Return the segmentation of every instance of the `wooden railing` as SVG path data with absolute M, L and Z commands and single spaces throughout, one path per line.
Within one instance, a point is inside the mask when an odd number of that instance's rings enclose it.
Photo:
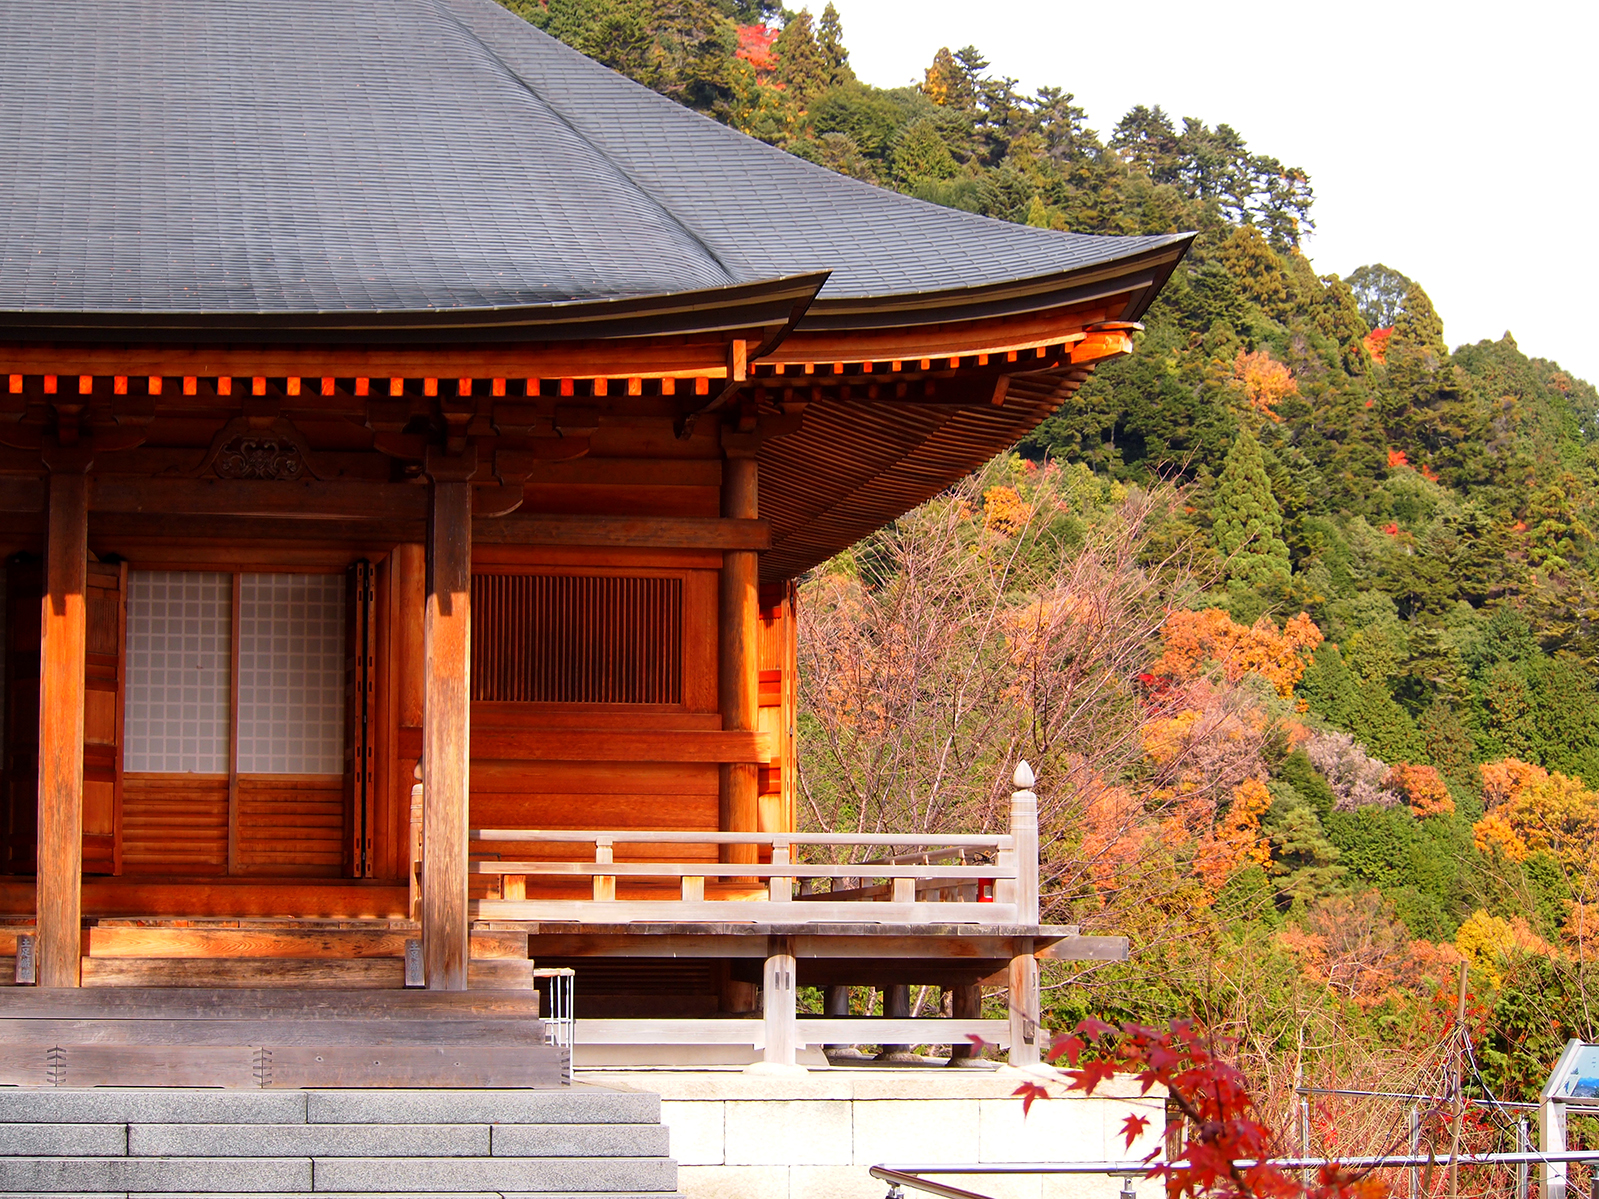
M 1018 791 L 1012 803 L 1010 832 L 1002 834 L 930 835 L 891 833 L 756 833 L 632 830 L 473 829 L 468 838 L 478 847 L 494 844 L 593 846 L 593 860 L 501 859 L 479 848 L 470 861 L 470 872 L 495 879 L 494 894 L 472 904 L 476 918 L 551 921 L 829 924 L 854 923 L 1013 925 L 1038 923 L 1037 805 L 1029 791 Z M 615 850 L 619 845 L 753 846 L 770 851 L 770 862 L 616 861 Z M 586 880 L 591 880 L 591 899 L 543 899 L 528 879 Z M 617 879 L 677 882 L 675 898 L 617 899 Z M 861 862 L 806 862 L 795 853 L 800 846 L 887 851 Z M 742 896 L 707 899 L 706 880 L 743 880 Z

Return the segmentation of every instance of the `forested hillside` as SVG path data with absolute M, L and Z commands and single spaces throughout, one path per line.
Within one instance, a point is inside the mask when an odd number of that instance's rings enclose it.
M 1137 107 L 1102 134 L 1064 89 L 1022 95 L 973 48 L 939 52 L 919 87 L 880 90 L 854 78 L 838 19 L 725 0 L 505 0 L 534 23 L 679 101 L 829 168 L 990 217 L 1079 232 L 1200 234 L 1147 321 L 1134 356 L 1106 367 L 1012 456 L 812 575 L 804 589 L 805 795 L 810 819 L 824 825 L 980 827 L 998 819 L 1010 762 L 1025 755 L 1040 767 L 1051 917 L 1134 937 L 1135 959 L 1117 968 L 1054 968 L 1045 1000 L 1055 1025 L 1086 1013 L 1151 1020 L 1189 1012 L 1238 1037 L 1241 1056 L 1281 1108 L 1293 1083 L 1433 1087 L 1457 962 L 1469 961 L 1478 1090 L 1531 1098 L 1566 1036 L 1596 1036 L 1587 983 L 1599 824 L 1599 551 L 1594 544 L 1599 392 L 1551 362 L 1522 355 L 1511 336 L 1453 348 L 1422 283 L 1377 263 L 1342 278 L 1319 277 L 1299 248 L 1314 219 L 1310 174 L 1252 148 L 1232 126 Z

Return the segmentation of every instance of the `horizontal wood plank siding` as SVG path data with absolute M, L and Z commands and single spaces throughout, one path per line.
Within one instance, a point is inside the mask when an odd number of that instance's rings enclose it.
M 245 874 L 337 877 L 345 871 L 345 801 L 342 776 L 276 775 L 240 776 L 238 832 L 239 872 Z
M 228 779 L 223 775 L 129 773 L 125 774 L 123 806 L 123 872 L 130 876 L 194 876 L 225 875 L 227 870 Z

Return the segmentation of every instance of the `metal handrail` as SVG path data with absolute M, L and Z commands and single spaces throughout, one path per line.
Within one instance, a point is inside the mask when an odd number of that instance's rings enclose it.
M 573 1080 L 575 1045 L 575 969 L 568 967 L 535 967 L 533 977 L 549 979 L 550 1011 L 543 1018 L 546 1044 L 565 1049 L 567 1053 L 565 1081 L 570 1084 Z
M 869 1176 L 889 1183 L 888 1199 L 902 1199 L 902 1188 L 908 1187 L 947 1199 L 991 1199 L 982 1194 L 926 1179 L 921 1175 L 1095 1174 L 1125 1178 L 1122 1196 L 1133 1196 L 1131 1180 L 1141 1177 L 1151 1178 L 1167 1163 L 1142 1161 L 1090 1161 L 1062 1163 L 957 1163 L 876 1165 L 869 1168 Z M 1382 1155 L 1339 1158 L 1309 1157 L 1273 1158 L 1268 1162 L 1282 1169 L 1312 1169 L 1333 1165 L 1357 1169 L 1443 1167 L 1450 1165 L 1526 1165 L 1599 1162 L 1599 1149 L 1555 1152 L 1513 1152 L 1416 1155 Z M 1243 1159 L 1233 1162 L 1241 1170 L 1263 1164 L 1260 1159 Z

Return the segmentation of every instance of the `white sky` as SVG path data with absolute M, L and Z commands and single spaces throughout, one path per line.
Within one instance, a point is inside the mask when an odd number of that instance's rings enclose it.
M 918 81 L 939 46 L 977 45 L 995 73 L 1018 77 L 1024 90 L 1055 84 L 1074 94 L 1103 138 L 1134 103 L 1160 104 L 1173 116 L 1234 125 L 1254 150 L 1308 170 L 1317 198 L 1312 214 L 1318 228 L 1305 247 L 1319 272 L 1345 274 L 1360 264 L 1381 261 L 1423 284 L 1443 318 L 1451 346 L 1512 332 L 1525 353 L 1556 359 L 1568 370 L 1598 383 L 1599 250 L 1592 215 L 1599 200 L 1599 2 L 1500 2 L 1334 4 L 1288 0 L 1133 0 L 1099 5 L 1044 0 L 835 0 L 858 76 L 881 87 Z

